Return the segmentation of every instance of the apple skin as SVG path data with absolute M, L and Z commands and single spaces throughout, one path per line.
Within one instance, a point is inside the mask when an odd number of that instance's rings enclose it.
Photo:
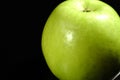
M 49 17 L 45 25 L 42 36 L 42 48 L 45 59 L 50 69 L 56 77 L 57 77 L 61 80 L 108 80 L 112 79 L 115 74 L 120 70 L 120 18 L 114 9 L 105 3 L 101 1 L 97 1 L 87 0 L 86 1 L 82 0 L 71 0 L 69 1 L 65 1 L 63 2 L 55 8 Z

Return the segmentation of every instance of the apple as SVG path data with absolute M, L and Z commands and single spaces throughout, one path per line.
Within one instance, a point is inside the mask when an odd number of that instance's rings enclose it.
M 119 72 L 120 68 L 120 18 L 116 11 L 110 6 L 107 4 L 101 1 L 97 0 L 68 0 L 59 4 L 53 11 L 49 17 L 45 25 L 42 35 L 42 48 L 43 54 L 48 65 L 53 74 L 59 79 L 62 80 L 108 80 L 112 79 L 115 75 L 115 74 Z

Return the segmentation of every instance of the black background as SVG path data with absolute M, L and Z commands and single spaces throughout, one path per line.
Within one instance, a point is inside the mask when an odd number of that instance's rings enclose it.
M 31 80 L 57 80 L 57 78 L 52 74 L 47 65 L 43 56 L 41 48 L 41 36 L 43 28 L 47 19 L 52 11 L 59 3 L 63 1 L 64 0 L 41 0 L 37 1 L 16 1 L 4 2 L 3 11 L 4 16 L 3 17 L 3 21 L 5 20 L 3 27 L 4 28 L 2 32 L 3 36 L 2 47 L 3 51 L 7 52 L 8 54 L 8 67 L 7 71 L 8 75 L 8 80 L 12 79 L 17 80 L 24 80 L 22 79 Z M 112 6 L 118 13 L 120 16 L 120 1 L 118 0 L 101 0 Z M 7 36 L 9 37 L 6 37 Z

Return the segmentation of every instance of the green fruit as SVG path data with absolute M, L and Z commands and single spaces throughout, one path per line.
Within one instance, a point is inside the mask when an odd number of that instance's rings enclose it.
M 112 79 L 115 74 L 120 70 L 120 18 L 114 9 L 105 3 L 101 1 L 95 0 L 67 0 L 69 1 L 65 1 L 56 7 L 49 17 L 45 25 L 42 36 L 42 48 L 44 56 L 49 67 L 53 74 L 61 80 L 108 80 Z

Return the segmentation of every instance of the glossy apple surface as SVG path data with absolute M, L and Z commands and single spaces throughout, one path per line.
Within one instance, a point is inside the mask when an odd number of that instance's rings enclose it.
M 69 1 L 65 1 L 56 7 L 49 17 L 45 25 L 42 36 L 42 48 L 44 56 L 49 67 L 53 74 L 61 80 L 110 80 L 120 69 L 120 18 L 118 15 L 115 10 L 105 3 L 101 1 L 93 0 L 71 0 Z

